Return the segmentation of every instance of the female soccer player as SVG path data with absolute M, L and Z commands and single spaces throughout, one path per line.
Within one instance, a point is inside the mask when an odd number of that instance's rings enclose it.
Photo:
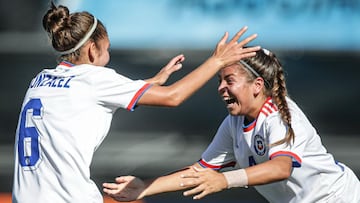
M 283 69 L 279 61 L 272 52 L 264 49 L 257 51 L 256 56 L 241 60 L 237 64 L 229 65 L 219 71 L 219 84 L 218 91 L 224 102 L 229 113 L 220 126 L 213 140 L 197 163 L 178 172 L 150 180 L 143 181 L 132 176 L 117 177 L 116 183 L 103 183 L 103 191 L 117 200 L 124 201 L 138 199 L 163 192 L 182 190 L 190 187 L 183 195 L 194 195 L 194 199 L 199 199 L 209 194 L 223 190 L 227 188 L 252 186 L 270 202 L 279 203 L 312 202 L 337 202 L 356 203 L 360 202 L 360 183 L 355 174 L 345 165 L 335 161 L 322 144 L 319 135 L 299 107 L 288 97 Z M 239 169 L 222 172 L 218 170 L 238 163 Z
M 70 14 L 67 7 L 52 5 L 43 18 L 43 26 L 50 38 L 54 49 L 60 53 L 61 62 L 56 68 L 43 70 L 31 81 L 23 102 L 16 134 L 14 179 L 13 186 L 13 202 L 87 202 L 103 202 L 102 196 L 94 182 L 90 178 L 90 166 L 94 152 L 108 133 L 113 113 L 119 108 L 134 110 L 135 106 L 143 105 L 164 106 L 174 107 L 179 105 L 201 87 L 223 67 L 230 65 L 243 58 L 254 56 L 259 47 L 251 48 L 242 48 L 249 42 L 256 38 L 255 33 L 238 43 L 239 38 L 246 32 L 246 26 L 242 29 L 227 43 L 228 36 L 227 32 L 217 45 L 212 56 L 196 69 L 180 80 L 169 86 L 162 86 L 171 74 L 181 67 L 181 62 L 185 60 L 183 55 L 176 56 L 154 77 L 147 80 L 133 80 L 119 74 L 113 70 L 105 67 L 109 61 L 109 40 L 105 27 L 101 22 L 88 12 L 78 12 Z

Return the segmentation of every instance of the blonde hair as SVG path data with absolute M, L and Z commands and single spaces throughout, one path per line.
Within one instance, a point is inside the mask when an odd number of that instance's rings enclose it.
M 285 76 L 284 71 L 280 62 L 275 55 L 275 54 L 265 49 L 260 49 L 262 50 L 257 51 L 256 56 L 242 60 L 259 75 L 258 76 L 254 75 L 252 71 L 247 71 L 250 78 L 252 80 L 259 76 L 262 77 L 265 82 L 265 95 L 270 96 L 276 105 L 279 111 L 282 121 L 288 126 L 287 132 L 285 138 L 276 142 L 271 144 L 272 146 L 281 144 L 285 143 L 289 144 L 294 141 L 295 137 L 294 131 L 291 124 L 291 116 L 290 112 L 286 98 L 288 96 L 287 92 Z M 243 68 L 248 69 L 247 66 Z

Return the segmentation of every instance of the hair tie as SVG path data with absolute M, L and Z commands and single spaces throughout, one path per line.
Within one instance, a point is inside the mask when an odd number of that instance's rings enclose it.
M 262 49 L 264 53 L 265 54 L 269 56 L 270 55 L 270 51 L 264 48 L 262 48 Z
M 76 45 L 76 46 L 68 50 L 59 52 L 62 55 L 64 55 L 72 53 L 79 49 L 81 46 L 85 44 L 85 43 L 91 36 L 95 30 L 97 26 L 97 20 L 94 16 L 93 19 L 94 17 L 94 22 L 91 28 L 90 29 L 85 35 Z

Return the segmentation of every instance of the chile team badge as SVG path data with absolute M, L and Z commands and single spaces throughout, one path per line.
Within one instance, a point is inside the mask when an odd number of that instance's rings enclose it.
M 263 156 L 265 154 L 266 150 L 266 145 L 263 137 L 259 135 L 255 135 L 254 140 L 254 147 L 255 151 L 259 156 Z

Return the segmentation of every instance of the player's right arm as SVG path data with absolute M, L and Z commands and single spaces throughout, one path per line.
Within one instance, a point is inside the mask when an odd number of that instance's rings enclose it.
M 144 198 L 144 197 L 166 192 L 176 191 L 183 190 L 190 187 L 188 187 L 181 185 L 183 181 L 181 174 L 195 172 L 194 167 L 201 168 L 201 167 L 197 162 L 193 165 L 167 175 L 158 177 L 153 179 L 143 180 L 133 176 L 125 176 L 117 177 L 114 183 L 103 183 L 103 191 L 108 195 L 114 199 L 118 201 L 124 201 L 122 202 L 132 201 Z
M 235 63 L 244 58 L 255 56 L 256 52 L 261 47 L 257 46 L 245 48 L 243 47 L 256 38 L 256 34 L 251 35 L 240 42 L 237 42 L 246 31 L 248 27 L 244 27 L 227 43 L 228 35 L 227 31 L 215 48 L 214 53 L 201 65 L 183 78 L 169 86 L 160 86 L 154 85 L 142 95 L 137 104 L 139 105 L 166 106 L 173 107 L 179 105 L 205 84 L 209 80 L 222 68 Z

